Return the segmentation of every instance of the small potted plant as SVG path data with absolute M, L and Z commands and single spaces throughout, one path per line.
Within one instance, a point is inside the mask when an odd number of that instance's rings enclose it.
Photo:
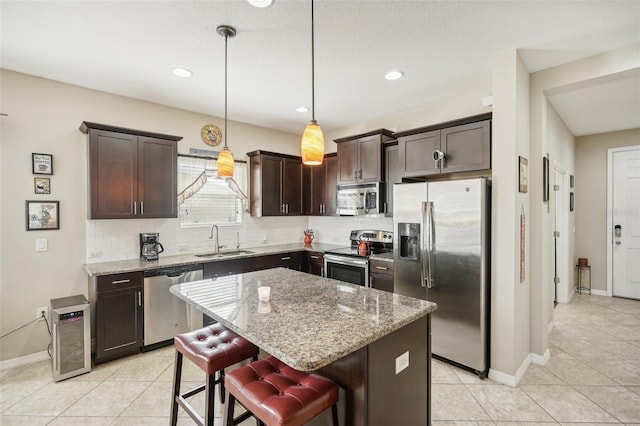
M 314 238 L 314 234 L 312 229 L 305 229 L 304 232 L 304 241 L 305 245 L 310 245 L 312 242 Z

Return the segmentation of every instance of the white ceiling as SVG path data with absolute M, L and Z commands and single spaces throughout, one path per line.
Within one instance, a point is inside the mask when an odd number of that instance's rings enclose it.
M 296 106 L 311 105 L 310 1 L 276 0 L 270 8 L 258 9 L 241 0 L 107 1 L 0 1 L 1 68 L 215 116 L 224 117 L 224 39 L 215 32 L 218 24 L 234 25 L 239 35 L 229 40 L 229 63 L 228 99 L 229 119 L 300 134 L 312 113 L 297 113 Z M 390 113 L 402 111 L 467 94 L 477 94 L 479 98 L 491 94 L 491 62 L 496 52 L 518 47 L 528 70 L 532 72 L 640 42 L 640 1 L 347 1 L 315 0 L 316 55 L 316 118 L 326 132 Z M 575 135 L 640 127 L 640 77 L 636 75 L 551 95 L 550 100 Z M 193 78 L 183 80 L 170 73 L 175 66 L 193 70 Z M 406 77 L 391 83 L 382 76 L 391 69 L 402 69 Z

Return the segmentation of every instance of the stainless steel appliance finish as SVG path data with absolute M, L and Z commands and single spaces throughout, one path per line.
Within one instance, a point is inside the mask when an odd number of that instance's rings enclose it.
M 140 239 L 140 260 L 147 261 L 158 260 L 158 255 L 164 251 L 164 247 L 158 241 L 159 237 L 159 233 L 139 233 Z
M 339 185 L 337 189 L 336 202 L 336 214 L 346 216 L 357 216 L 359 215 L 385 213 L 382 209 L 384 198 L 383 189 L 385 187 L 378 182 L 373 183 L 359 184 Z
M 344 248 L 331 250 L 326 252 L 324 257 L 326 277 L 364 286 L 370 287 L 369 272 L 369 255 L 392 251 L 393 245 L 393 232 L 378 230 L 355 230 L 350 232 L 350 246 Z M 369 246 L 369 250 L 366 254 L 358 250 L 358 246 L 361 241 L 366 241 Z
M 486 376 L 489 366 L 489 232 L 490 186 L 485 178 L 435 182 L 394 184 L 394 227 L 396 238 L 393 251 L 394 261 L 394 292 L 401 294 L 438 303 L 438 309 L 432 316 L 432 351 L 435 356 L 473 370 L 482 377 Z
M 172 343 L 171 340 L 175 335 L 202 327 L 202 314 L 169 292 L 169 287 L 175 284 L 203 280 L 203 273 L 202 264 L 147 271 L 144 274 L 144 348 L 154 344 L 154 347 Z
M 51 307 L 52 341 L 52 373 L 55 382 L 89 372 L 91 368 L 90 304 L 83 295 L 64 297 L 50 300 Z

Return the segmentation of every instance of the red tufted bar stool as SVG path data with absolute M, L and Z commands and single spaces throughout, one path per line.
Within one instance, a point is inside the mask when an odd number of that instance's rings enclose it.
M 337 406 L 338 396 L 338 385 L 326 378 L 318 375 L 300 371 L 293 369 L 271 355 L 260 360 L 234 370 L 225 376 L 225 386 L 229 395 L 225 409 L 225 426 L 236 425 L 252 415 L 258 419 L 260 425 L 276 426 L 294 426 L 303 425 L 330 407 L 333 425 L 338 426 Z M 236 398 L 248 411 L 234 419 L 234 407 Z
M 218 323 L 216 323 L 201 329 L 175 336 L 174 343 L 176 354 L 174 369 L 172 406 L 171 411 L 171 425 L 176 426 L 178 415 L 178 406 L 182 407 L 192 418 L 196 423 L 202 426 L 207 425 L 212 426 L 214 417 L 215 384 L 220 384 L 220 394 L 221 402 L 224 402 L 224 381 L 225 373 L 224 369 L 234 364 L 252 358 L 255 362 L 258 358 L 259 348 Z M 180 393 L 180 387 L 183 356 L 187 358 L 206 373 L 207 379 L 205 384 L 183 394 Z M 186 399 L 205 390 L 205 412 L 204 419 L 193 408 Z M 216 372 L 219 372 L 217 380 Z

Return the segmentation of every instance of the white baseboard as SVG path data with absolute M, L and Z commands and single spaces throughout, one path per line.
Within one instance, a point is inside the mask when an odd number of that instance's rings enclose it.
M 603 296 L 611 296 L 609 295 L 608 295 L 606 290 L 602 290 L 592 289 L 591 292 L 592 295 Z
M 547 347 L 547 349 L 543 355 L 539 355 L 532 353 L 530 353 L 530 357 L 531 363 L 539 365 L 546 365 L 550 358 L 550 351 Z
M 531 362 L 530 355 L 525 358 L 520 366 L 514 375 L 509 375 L 505 373 L 492 369 L 490 369 L 489 374 L 490 379 L 502 384 L 515 388 L 521 380 L 523 376 Z
M 0 371 L 22 366 L 50 359 L 49 355 L 47 351 L 43 351 L 24 356 L 10 359 L 2 361 L 0 361 Z

